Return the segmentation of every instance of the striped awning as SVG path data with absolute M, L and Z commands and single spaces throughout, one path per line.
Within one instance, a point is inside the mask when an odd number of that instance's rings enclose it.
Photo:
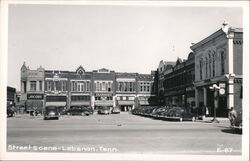
M 133 101 L 118 101 L 118 105 L 134 105 L 136 103 Z
M 66 102 L 46 102 L 46 106 L 66 106 Z
M 90 101 L 73 101 L 69 104 L 72 106 L 90 106 Z

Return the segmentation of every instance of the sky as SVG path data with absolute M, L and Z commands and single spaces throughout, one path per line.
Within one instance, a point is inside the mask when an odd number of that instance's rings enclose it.
M 171 61 L 175 61 L 179 58 L 186 59 L 191 50 L 191 43 L 197 43 L 221 28 L 224 21 L 228 22 L 231 27 L 243 28 L 242 12 L 242 8 L 232 7 L 185 7 L 155 6 L 132 6 L 88 5 L 23 5 L 10 5 L 9 10 L 8 59 L 8 85 L 20 89 L 20 69 L 24 61 L 30 69 L 36 69 L 40 66 L 48 70 L 65 70 L 74 71 L 81 65 L 88 71 L 96 70 L 101 68 L 105 68 L 119 72 L 135 72 L 147 74 L 158 67 L 160 60 Z

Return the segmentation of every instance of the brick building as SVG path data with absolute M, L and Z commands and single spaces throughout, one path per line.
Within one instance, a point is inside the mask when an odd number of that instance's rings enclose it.
M 194 88 L 194 77 L 195 73 L 194 64 L 194 54 L 190 53 L 187 60 L 183 60 L 179 58 L 178 58 L 174 67 L 169 68 L 164 71 L 164 93 L 165 101 L 166 105 L 168 105 L 187 106 L 189 104 L 194 104 L 195 99 Z
M 157 71 L 157 85 L 158 89 L 157 90 L 158 104 L 160 105 L 164 105 L 166 104 L 164 94 L 165 93 L 164 84 L 163 86 L 164 82 L 165 78 L 164 79 L 164 74 L 166 70 L 172 69 L 172 68 L 175 64 L 175 62 L 165 61 L 161 60 L 158 66 Z
M 24 63 L 21 69 L 21 95 L 20 99 L 25 102 L 26 110 L 29 111 L 37 110 L 41 111 L 44 106 L 58 106 L 61 110 L 75 106 L 83 106 L 90 107 L 94 109 L 104 106 L 114 107 L 117 106 L 123 111 L 128 111 L 132 109 L 136 106 L 155 105 L 157 104 L 156 91 L 155 77 L 156 73 L 151 71 L 151 74 L 125 73 L 120 73 L 103 68 L 98 70 L 94 70 L 90 72 L 84 70 L 83 66 L 79 66 L 75 71 L 46 70 L 41 67 L 36 70 L 31 70 Z

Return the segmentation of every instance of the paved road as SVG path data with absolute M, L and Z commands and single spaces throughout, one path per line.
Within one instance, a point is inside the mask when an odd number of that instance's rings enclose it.
M 63 116 L 58 120 L 44 120 L 40 117 L 21 116 L 7 119 L 7 148 L 11 151 L 29 151 L 44 152 L 48 151 L 57 152 L 77 152 L 90 153 L 94 152 L 103 153 L 145 153 L 149 154 L 153 153 L 162 154 L 221 154 L 236 155 L 241 154 L 241 134 L 236 134 L 229 128 L 229 124 L 224 122 L 218 124 L 214 123 L 194 122 L 186 121 L 188 122 L 169 121 L 159 120 L 133 115 L 126 113 L 120 113 L 122 114 L 102 115 L 95 114 L 91 116 Z

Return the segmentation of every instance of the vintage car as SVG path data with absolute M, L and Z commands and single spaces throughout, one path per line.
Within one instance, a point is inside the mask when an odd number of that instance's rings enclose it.
M 85 116 L 85 115 L 87 116 L 93 114 L 93 110 L 89 107 L 79 106 L 71 106 L 70 109 L 66 110 L 65 110 L 63 114 L 70 115 L 80 115 Z
M 167 119 L 176 119 L 180 121 L 187 120 L 194 121 L 194 118 L 192 113 L 187 111 L 186 108 L 182 107 L 172 107 L 172 108 L 168 110 L 164 113 L 162 117 L 166 118 Z
M 10 109 L 12 108 L 7 107 L 7 117 L 13 117 L 15 114 L 14 110 Z
M 111 111 L 110 107 L 106 106 L 102 107 L 101 106 L 98 110 L 98 114 L 103 114 L 108 115 L 112 112 Z
M 58 120 L 60 115 L 58 109 L 58 107 L 54 106 L 46 106 L 44 110 L 44 120 L 53 119 L 54 119 Z
M 120 111 L 119 107 L 114 107 L 111 111 L 112 114 L 119 114 L 120 112 Z

